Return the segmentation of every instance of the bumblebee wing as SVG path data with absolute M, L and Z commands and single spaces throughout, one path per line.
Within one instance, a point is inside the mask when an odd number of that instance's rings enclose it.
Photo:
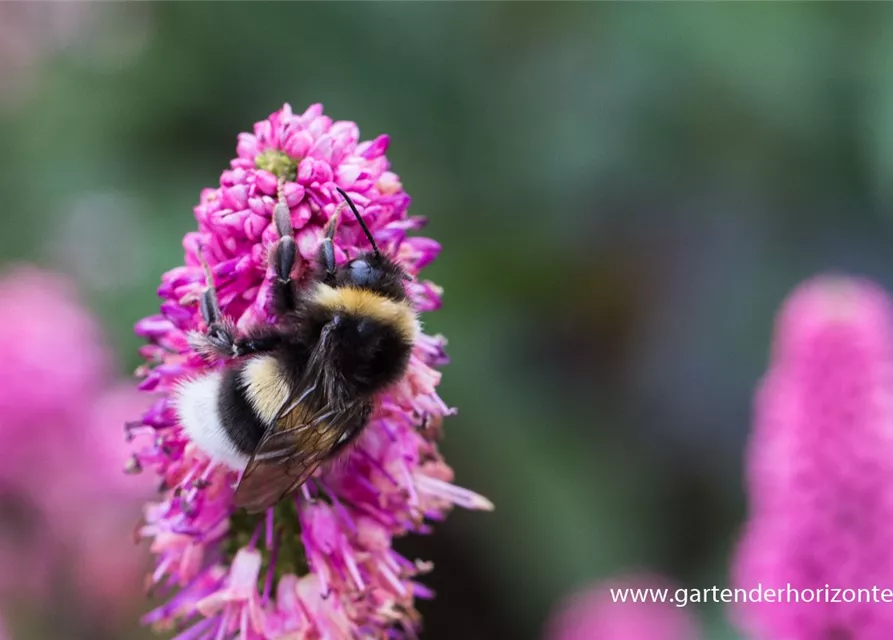
M 307 480 L 322 462 L 326 461 L 358 432 L 368 417 L 371 407 L 367 401 L 357 401 L 339 409 L 327 408 L 313 415 L 307 415 L 302 405 L 291 403 L 291 408 L 279 418 L 263 437 L 247 466 L 235 494 L 235 505 L 253 513 L 261 512 L 274 505 L 291 493 Z

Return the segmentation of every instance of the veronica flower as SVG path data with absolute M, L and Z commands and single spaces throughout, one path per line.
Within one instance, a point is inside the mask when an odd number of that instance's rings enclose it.
M 2 470 L 25 458 L 23 450 L 14 457 L 8 446 L 25 447 L 51 445 L 56 439 L 47 436 L 39 439 L 24 437 L 35 428 L 66 430 L 58 419 L 76 415 L 88 409 L 94 397 L 99 394 L 110 371 L 110 358 L 102 343 L 102 336 L 96 321 L 78 300 L 72 284 L 62 276 L 25 265 L 8 269 L 0 275 L 0 324 L 3 328 L 3 365 L 0 369 L 0 413 L 7 436 L 17 433 L 20 437 L 9 437 L 1 451 L 7 455 Z
M 89 594 L 89 602 L 81 605 L 84 610 L 103 617 L 112 625 L 132 621 L 137 604 L 142 598 L 143 579 L 149 563 L 148 553 L 135 552 L 132 544 L 134 523 L 145 500 L 154 494 L 154 484 L 148 476 L 128 476 L 121 473 L 131 449 L 121 436 L 121 426 L 137 413 L 146 409 L 149 400 L 131 385 L 119 383 L 106 389 L 94 402 L 83 432 L 85 441 L 90 448 L 89 467 L 63 484 L 70 496 L 75 490 L 82 501 L 95 506 L 78 517 L 71 518 L 63 533 L 70 552 L 70 562 L 73 566 L 72 578 L 79 593 Z M 72 511 L 63 494 L 55 513 L 64 513 Z
M 736 610 L 741 627 L 754 638 L 878 640 L 893 637 L 893 607 L 880 602 L 843 603 L 844 593 L 838 590 L 837 603 L 831 590 L 889 588 L 893 585 L 893 564 L 890 553 L 893 542 L 893 382 L 893 302 L 878 285 L 855 278 L 822 276 L 801 285 L 785 303 L 778 319 L 771 363 L 757 395 L 755 425 L 746 460 L 750 518 L 736 558 L 734 585 L 747 590 L 758 588 L 811 590 L 789 598 L 783 603 L 747 603 Z
M 187 333 L 200 327 L 198 300 L 205 285 L 199 252 L 212 271 L 222 311 L 242 329 L 273 320 L 268 309 L 271 275 L 266 255 L 277 234 L 271 219 L 280 183 L 291 214 L 299 256 L 296 277 L 300 278 L 317 253 L 324 227 L 340 201 L 336 186 L 345 190 L 360 209 L 380 248 L 397 259 L 412 277 L 439 254 L 439 245 L 430 239 L 408 236 L 425 221 L 407 214 L 410 199 L 386 160 L 388 136 L 360 143 L 357 125 L 348 121 L 333 122 L 317 104 L 298 115 L 287 105 L 238 138 L 237 156 L 220 177 L 220 187 L 204 190 L 194 211 L 198 229 L 184 237 L 185 263 L 162 276 L 160 313 L 137 323 L 137 333 L 146 338 L 143 389 L 156 395 L 153 405 L 130 429 L 132 436 L 146 438 L 147 444 L 137 447 L 132 466 L 157 473 L 165 489 L 160 500 L 147 506 L 140 534 L 150 540 L 157 567 L 149 582 L 168 602 L 146 616 L 146 621 L 159 627 L 181 626 L 180 640 L 204 638 L 338 638 L 412 635 L 419 624 L 414 599 L 432 594 L 415 579 L 430 566 L 403 557 L 392 549 L 392 539 L 410 532 L 424 533 L 454 505 L 475 509 L 493 508 L 486 499 L 451 484 L 453 473 L 439 454 L 435 442 L 442 418 L 452 413 L 435 392 L 441 374 L 434 368 L 446 362 L 443 337 L 422 336 L 416 345 L 406 377 L 380 399 L 379 407 L 350 455 L 331 468 L 319 472 L 294 495 L 257 518 L 235 510 L 232 497 L 238 473 L 211 461 L 187 439 L 172 410 L 171 393 L 184 377 L 199 374 L 209 365 L 188 346 Z M 336 259 L 355 254 L 365 241 L 357 223 L 343 216 L 336 238 Z M 441 290 L 433 283 L 413 279 L 406 288 L 418 311 L 439 309 Z
M 53 516 L 54 491 L 67 478 L 78 475 L 78 465 L 90 459 L 83 457 L 78 427 L 86 426 L 90 400 L 98 394 L 109 363 L 100 341 L 100 332 L 93 318 L 79 304 L 71 284 L 62 277 L 26 265 L 5 270 L 0 277 L 0 321 L 3 358 L 0 362 L 0 488 L 0 594 L 17 597 L 41 595 L 49 589 L 54 571 L 62 561 L 61 536 L 53 529 L 64 520 Z
M 126 477 L 120 471 L 128 456 L 119 428 L 126 415 L 146 408 L 146 399 L 133 388 L 112 388 L 111 360 L 97 322 L 78 299 L 72 283 L 62 275 L 23 265 L 0 274 L 0 323 L 3 327 L 0 366 L 0 514 L 0 596 L 19 599 L 44 597 L 70 575 L 77 581 L 78 607 L 86 610 L 101 605 L 104 618 L 110 618 L 134 602 L 140 591 L 140 575 L 146 571 L 140 557 L 129 551 L 124 562 L 113 561 L 129 535 L 141 504 L 151 494 L 145 480 Z
M 653 598 L 634 602 L 629 594 L 638 590 L 642 595 L 653 590 L 661 590 L 672 595 L 675 591 L 665 579 L 647 575 L 629 575 L 608 581 L 572 594 L 556 608 L 549 619 L 544 635 L 544 640 L 696 640 L 701 637 L 698 623 L 685 608 Z M 619 592 L 627 592 L 627 602 L 616 599 Z

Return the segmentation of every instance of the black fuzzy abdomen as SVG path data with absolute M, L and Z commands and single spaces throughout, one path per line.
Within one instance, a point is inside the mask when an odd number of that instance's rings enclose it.
M 245 387 L 241 379 L 242 367 L 232 367 L 225 372 L 221 384 L 218 406 L 222 426 L 237 449 L 247 455 L 253 454 L 266 430 L 266 426 L 257 414 L 248 399 Z

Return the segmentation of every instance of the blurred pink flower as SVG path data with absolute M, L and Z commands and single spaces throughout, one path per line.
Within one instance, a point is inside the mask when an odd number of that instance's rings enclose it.
M 733 579 L 737 588 L 819 589 L 893 588 L 893 430 L 893 302 L 879 286 L 864 280 L 846 277 L 820 276 L 800 286 L 785 303 L 778 319 L 771 363 L 757 395 L 754 432 L 749 446 L 746 471 L 751 514 L 736 559 Z M 893 606 L 880 603 L 748 603 L 735 608 L 738 623 L 754 638 L 881 640 L 893 637 Z
M 0 371 L 0 415 L 6 430 L 16 429 L 24 435 L 38 425 L 44 429 L 57 429 L 60 433 L 66 431 L 58 420 L 83 414 L 100 390 L 110 371 L 110 356 L 101 343 L 101 333 L 95 320 L 81 305 L 71 283 L 62 276 L 25 265 L 5 271 L 0 277 L 0 326 L 4 327 L 3 335 L 3 365 Z M 4 447 L 3 451 L 10 458 L 4 461 L 4 469 L 17 461 L 12 451 Z M 21 443 L 28 447 L 41 440 L 23 438 Z M 16 444 L 20 438 L 9 439 L 8 444 Z
M 134 520 L 138 518 L 143 503 L 157 492 L 149 476 L 126 475 L 121 471 L 132 449 L 123 436 L 123 426 L 134 414 L 145 410 L 149 404 L 147 398 L 132 386 L 120 384 L 108 390 L 95 400 L 85 431 L 85 446 L 91 451 L 92 473 L 77 473 L 68 485 L 76 487 L 81 499 L 98 506 L 88 513 L 74 513 L 66 537 L 72 549 L 76 585 L 82 592 L 91 594 L 90 603 L 97 605 L 107 614 L 119 612 L 122 617 L 134 614 L 138 598 L 143 597 L 145 571 L 150 565 L 149 553 L 135 547 L 133 539 Z M 60 503 L 53 509 L 57 514 L 67 507 Z
M 107 355 L 99 345 L 98 325 L 78 303 L 72 287 L 63 277 L 23 265 L 0 274 L 0 320 L 3 357 L 0 361 L 0 464 L 0 515 L 0 594 L 34 593 L 46 588 L 51 578 L 52 566 L 60 559 L 60 546 L 42 502 L 47 492 L 59 484 L 59 478 L 48 469 L 67 468 L 74 459 L 69 453 L 71 440 L 79 436 L 69 427 L 88 412 L 90 398 L 97 394 L 108 366 Z
M 177 638 L 315 638 L 380 637 L 405 632 L 411 636 L 418 620 L 413 601 L 431 593 L 414 580 L 428 566 L 408 560 L 392 549 L 392 539 L 408 532 L 429 532 L 427 519 L 440 520 L 455 503 L 469 508 L 492 508 L 488 500 L 451 484 L 453 473 L 439 455 L 433 435 L 449 410 L 435 391 L 441 375 L 434 367 L 444 363 L 443 338 L 423 336 L 416 347 L 406 378 L 386 396 L 349 458 L 318 475 L 295 495 L 258 518 L 233 511 L 233 486 L 238 474 L 213 463 L 189 442 L 172 411 L 169 394 L 181 377 L 206 370 L 207 364 L 187 345 L 186 334 L 201 324 L 197 300 L 205 285 L 198 248 L 212 269 L 221 307 L 241 328 L 270 321 L 267 249 L 277 236 L 271 218 L 280 178 L 285 178 L 284 195 L 290 210 L 299 256 L 298 279 L 317 253 L 324 227 L 340 201 L 336 185 L 349 192 L 383 252 L 396 256 L 412 276 L 436 257 L 440 247 L 434 240 L 406 236 L 425 221 L 406 215 L 410 200 L 387 161 L 388 136 L 361 143 L 356 123 L 330 120 L 318 104 L 297 115 L 287 105 L 238 138 L 237 157 L 222 174 L 219 187 L 204 190 L 194 212 L 199 228 L 184 237 L 185 263 L 164 275 L 160 289 L 161 313 L 137 323 L 137 333 L 150 341 L 141 351 L 148 361 L 141 387 L 158 398 L 131 433 L 146 436 L 148 445 L 136 449 L 136 465 L 156 472 L 170 489 L 161 501 L 147 506 L 142 535 L 150 539 L 158 564 L 151 580 L 170 600 L 145 618 L 160 627 L 193 624 Z M 338 230 L 336 256 L 339 262 L 366 242 L 356 221 L 344 215 Z M 431 283 L 411 281 L 406 288 L 420 312 L 440 307 L 440 289 Z M 431 429 L 416 428 L 426 418 Z
M 32 599 L 47 597 L 53 581 L 54 573 L 61 565 L 64 557 L 62 544 L 51 528 L 52 524 L 43 510 L 33 502 L 31 494 L 24 494 L 21 486 L 0 485 L 0 602 L 4 603 L 14 599 Z
M 110 359 L 97 324 L 80 303 L 71 284 L 63 276 L 22 265 L 0 275 L 0 321 L 3 327 L 0 367 L 0 467 L 0 541 L 0 593 L 15 597 L 44 592 L 74 564 L 84 600 L 95 599 L 109 612 L 125 597 L 132 602 L 141 591 L 139 581 L 143 568 L 131 553 L 109 570 L 108 563 L 118 548 L 130 548 L 133 521 L 143 500 L 152 494 L 148 479 L 128 477 L 121 472 L 129 451 L 122 434 L 125 419 L 148 405 L 146 399 L 133 388 L 105 390 L 111 379 Z M 129 579 L 136 587 L 128 590 L 105 588 L 103 572 L 113 571 L 118 585 Z M 100 535 L 105 544 L 96 543 Z
M 611 591 L 620 592 L 627 590 L 666 590 L 671 597 L 676 589 L 663 578 L 646 575 L 631 575 L 603 583 L 571 595 L 552 613 L 545 630 L 544 640 L 697 640 L 701 635 L 698 623 L 685 607 L 679 607 L 668 602 L 646 601 L 633 602 L 628 594 L 627 602 L 617 601 Z

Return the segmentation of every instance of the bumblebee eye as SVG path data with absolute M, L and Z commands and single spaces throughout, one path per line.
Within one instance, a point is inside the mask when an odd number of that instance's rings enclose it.
M 364 286 L 369 284 L 373 277 L 373 269 L 366 260 L 354 260 L 349 266 L 351 276 L 351 280 L 355 285 Z

